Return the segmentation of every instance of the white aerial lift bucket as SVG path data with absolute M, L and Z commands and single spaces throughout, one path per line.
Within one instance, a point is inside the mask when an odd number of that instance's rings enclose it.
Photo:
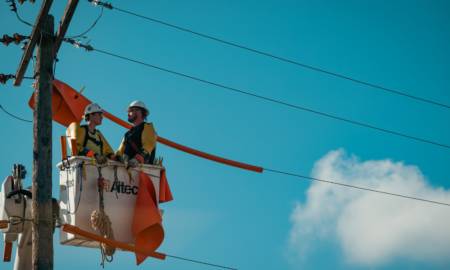
M 91 224 L 91 215 L 95 210 L 99 210 L 100 196 L 98 190 L 98 182 L 99 174 L 98 167 L 101 167 L 101 174 L 104 179 L 103 197 L 104 201 L 104 210 L 111 220 L 115 240 L 119 242 L 131 245 L 135 244 L 136 238 L 132 234 L 132 224 L 139 184 L 141 168 L 148 175 L 154 186 L 156 193 L 156 202 L 159 203 L 160 176 L 164 168 L 156 165 L 146 165 L 135 168 L 131 171 L 133 180 L 131 183 L 126 169 L 123 163 L 110 161 L 109 165 L 97 166 L 92 165 L 92 158 L 84 157 L 72 157 L 65 161 L 60 163 L 56 166 L 60 171 L 60 217 L 63 222 L 77 227 L 82 230 L 98 235 L 100 235 L 99 231 L 94 230 Z M 65 245 L 95 248 L 100 248 L 99 243 L 86 238 L 68 233 L 60 229 L 60 244 Z M 82 166 L 83 161 L 87 178 L 85 180 Z M 117 178 L 116 180 L 114 166 L 117 165 Z M 163 211 L 159 210 L 162 216 Z

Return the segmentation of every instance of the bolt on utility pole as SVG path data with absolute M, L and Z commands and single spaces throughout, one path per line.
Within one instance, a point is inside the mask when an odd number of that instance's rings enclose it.
M 35 81 L 33 131 L 33 188 L 32 192 L 33 196 L 32 210 L 34 223 L 32 229 L 32 260 L 33 270 L 53 270 L 53 246 L 52 193 L 52 102 L 53 80 L 53 70 L 52 66 L 54 58 L 55 37 L 47 33 L 54 33 L 54 17 L 50 14 L 46 16 L 46 20 L 37 43 L 37 49 Z

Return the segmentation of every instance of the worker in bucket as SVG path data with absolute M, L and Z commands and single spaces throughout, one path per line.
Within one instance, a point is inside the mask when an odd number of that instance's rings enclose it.
M 67 138 L 75 139 L 78 153 L 78 156 L 95 157 L 96 162 L 100 165 L 106 164 L 108 158 L 116 161 L 123 162 L 123 157 L 115 155 L 113 150 L 108 143 L 100 131 L 95 129 L 98 126 L 102 124 L 103 115 L 103 111 L 97 103 L 92 103 L 86 107 L 85 114 L 81 117 L 86 120 L 87 124 L 85 125 L 81 125 L 77 122 L 71 123 L 66 132 Z
M 119 148 L 116 152 L 116 155 L 123 156 L 129 167 L 135 167 L 142 164 L 142 163 L 153 164 L 155 157 L 155 153 L 157 134 L 155 131 L 152 123 L 146 123 L 147 117 L 149 115 L 149 111 L 143 102 L 139 101 L 135 101 L 127 108 L 128 116 L 128 121 L 134 125 L 128 132 L 126 132 L 123 140 Z

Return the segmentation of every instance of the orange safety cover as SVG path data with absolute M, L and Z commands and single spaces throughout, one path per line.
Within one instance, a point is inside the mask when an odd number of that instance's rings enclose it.
M 80 94 L 76 99 L 78 92 L 66 84 L 58 80 L 54 79 L 53 84 L 53 101 L 52 108 L 53 120 L 67 127 L 72 123 L 75 122 L 81 123 L 85 108 L 92 102 Z M 207 159 L 224 164 L 256 172 L 262 173 L 263 168 L 238 162 L 211 155 L 191 148 L 189 148 L 158 136 L 157 141 L 158 142 L 181 151 Z M 104 116 L 114 122 L 128 129 L 132 128 L 132 125 L 116 117 L 105 111 L 104 112 Z M 29 106 L 33 109 L 34 107 L 34 92 L 29 102 Z
M 3 261 L 6 262 L 10 262 L 11 260 L 12 249 L 13 243 L 5 243 L 4 248 Z
M 135 246 L 141 248 L 152 251 L 155 251 L 160 246 L 164 239 L 164 231 L 161 223 L 162 219 L 159 212 L 156 197 L 156 192 L 153 183 L 147 174 L 141 171 L 140 176 L 139 186 L 132 224 L 132 234 L 136 239 Z M 135 253 L 138 266 L 140 264 L 147 258 L 147 256 L 137 253 Z
M 67 157 L 67 147 L 66 136 L 62 136 L 60 137 L 61 143 L 61 150 L 62 160 L 66 159 Z
M 159 199 L 159 203 L 163 203 L 168 202 L 173 200 L 173 199 L 167 179 L 166 175 L 166 171 L 164 167 L 163 166 L 164 169 L 161 174 L 160 181 Z
M 77 148 L 76 141 L 75 139 L 71 139 L 70 143 L 71 145 L 71 155 L 74 156 L 78 156 L 78 151 L 77 153 L 78 149 Z
M 230 160 L 209 154 L 187 147 L 158 136 L 156 141 L 162 144 L 190 154 L 224 164 L 256 172 L 262 173 L 263 168 Z M 104 111 L 103 116 L 114 122 L 128 129 L 131 129 L 132 125 Z
M 58 80 L 54 79 L 53 81 L 52 108 L 52 119 L 56 122 L 68 127 L 71 123 L 76 122 L 81 123 L 85 108 L 92 103 L 88 99 L 81 95 L 76 98 L 77 92 L 72 88 L 66 84 Z M 29 102 L 29 106 L 34 110 L 34 92 Z
M 158 259 L 165 260 L 166 256 L 165 254 L 144 249 L 126 244 L 113 240 L 82 230 L 78 227 L 67 224 L 64 224 L 62 230 L 69 233 L 87 238 L 95 241 L 119 248 L 125 250 L 142 254 L 153 257 Z

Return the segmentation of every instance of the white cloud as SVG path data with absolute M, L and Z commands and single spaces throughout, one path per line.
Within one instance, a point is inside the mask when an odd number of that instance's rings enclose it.
M 347 263 L 362 266 L 376 266 L 388 263 L 395 259 L 406 259 L 410 261 L 433 263 L 450 263 L 450 207 L 356 189 L 320 182 L 313 182 L 306 193 L 307 199 L 304 205 L 297 201 L 291 215 L 290 250 L 297 257 L 304 259 L 308 252 L 321 242 L 335 241 L 340 245 Z M 356 156 L 348 157 L 343 149 L 330 152 L 316 163 L 311 176 L 316 178 L 383 191 L 446 203 L 450 204 L 450 191 L 442 188 L 433 188 L 427 182 L 418 167 L 387 160 L 361 162 Z

